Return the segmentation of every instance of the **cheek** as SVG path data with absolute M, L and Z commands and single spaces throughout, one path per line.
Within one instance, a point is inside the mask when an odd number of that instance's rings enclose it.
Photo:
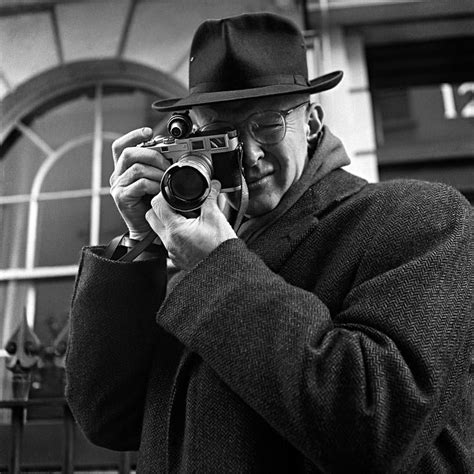
M 307 160 L 306 159 L 307 154 L 306 147 L 302 148 L 295 143 L 295 146 L 286 148 L 279 153 L 277 158 L 278 164 L 278 183 L 285 185 L 292 184 L 300 178 L 303 172 Z
M 306 136 L 303 131 L 303 129 L 301 129 L 299 134 L 297 134 L 292 142 L 291 151 L 291 162 L 289 166 L 291 166 L 293 170 L 296 179 L 300 178 L 308 162 L 308 145 Z

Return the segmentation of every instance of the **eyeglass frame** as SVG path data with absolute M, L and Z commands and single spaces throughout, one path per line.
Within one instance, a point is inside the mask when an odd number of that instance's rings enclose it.
M 302 106 L 311 103 L 307 100 L 299 104 L 295 105 L 288 109 L 284 110 L 266 110 L 259 112 L 255 112 L 251 114 L 243 120 L 235 124 L 221 121 L 215 122 L 211 122 L 199 128 L 200 131 L 204 131 L 205 128 L 211 125 L 215 125 L 221 123 L 228 125 L 232 125 L 233 128 L 240 129 L 245 125 L 252 138 L 258 143 L 265 146 L 271 146 L 276 145 L 282 141 L 286 137 L 287 126 L 286 119 L 288 115 Z M 281 118 L 283 123 L 284 131 L 282 137 L 277 141 L 268 143 L 260 140 L 256 137 L 254 132 L 250 126 L 249 122 L 252 117 L 256 115 L 264 114 L 267 113 L 275 113 L 279 114 Z

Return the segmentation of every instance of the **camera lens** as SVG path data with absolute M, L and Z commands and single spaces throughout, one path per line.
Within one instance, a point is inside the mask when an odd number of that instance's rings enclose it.
M 190 211 L 198 209 L 206 199 L 210 191 L 210 184 L 213 173 L 212 162 L 204 156 L 192 155 L 187 155 L 180 158 L 178 162 L 170 166 L 165 172 L 161 181 L 160 188 L 164 198 L 173 209 L 180 211 Z
M 202 174 L 192 167 L 183 167 L 178 169 L 173 175 L 173 177 L 170 181 L 170 189 L 175 196 L 180 199 L 190 201 L 200 198 L 205 192 L 207 188 L 207 184 Z

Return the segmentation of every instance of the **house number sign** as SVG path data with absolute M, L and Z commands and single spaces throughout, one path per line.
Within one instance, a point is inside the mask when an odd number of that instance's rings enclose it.
M 466 118 L 470 118 L 474 117 L 474 82 L 466 82 L 458 86 L 454 86 L 450 84 L 441 84 L 440 89 L 441 91 L 444 109 L 444 117 L 447 119 Z M 461 106 L 456 98 L 462 98 L 467 97 L 467 102 Z

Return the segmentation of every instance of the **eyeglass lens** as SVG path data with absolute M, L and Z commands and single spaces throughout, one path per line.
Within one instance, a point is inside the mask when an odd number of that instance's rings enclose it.
M 287 110 L 277 111 L 266 111 L 254 113 L 245 120 L 236 125 L 236 127 L 242 127 L 246 126 L 254 139 L 261 144 L 266 145 L 273 145 L 282 141 L 286 133 L 286 116 L 302 106 L 308 103 L 308 100 Z M 230 124 L 225 122 L 212 122 L 198 129 L 203 132 L 208 132 L 212 130 L 217 130 L 224 125 L 234 127 Z
M 248 121 L 248 128 L 255 140 L 262 144 L 275 144 L 279 142 L 284 138 L 286 130 L 286 124 L 282 115 L 278 112 L 272 112 L 268 111 L 252 115 Z
M 303 102 L 303 103 L 296 105 L 289 109 L 280 111 L 268 111 L 252 114 L 247 120 L 249 130 L 255 140 L 260 143 L 266 145 L 273 145 L 282 141 L 286 133 L 286 116 L 302 106 L 308 103 L 308 101 Z

